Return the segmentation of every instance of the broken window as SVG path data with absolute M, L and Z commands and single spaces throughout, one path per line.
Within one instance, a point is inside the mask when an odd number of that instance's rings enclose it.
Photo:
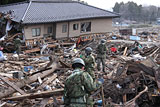
M 50 27 L 48 27 L 48 34 L 49 34 L 53 33 L 53 29 L 50 25 Z
M 85 22 L 81 23 L 81 32 L 90 32 L 91 30 L 91 22 Z
M 79 24 L 73 24 L 73 30 L 78 30 L 78 28 Z
M 38 36 L 40 36 L 40 30 L 41 32 L 40 28 L 33 28 L 32 31 L 32 35 L 33 37 Z
M 62 33 L 68 32 L 67 31 L 67 24 L 63 24 L 62 29 Z

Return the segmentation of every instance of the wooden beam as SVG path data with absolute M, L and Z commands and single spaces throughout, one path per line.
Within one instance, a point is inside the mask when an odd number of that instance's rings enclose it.
M 126 56 L 127 51 L 128 47 L 125 47 L 125 49 L 123 55 L 124 56 Z
M 25 54 L 36 52 L 39 52 L 40 50 L 40 48 L 34 48 L 30 50 L 25 50 L 24 53 Z
M 23 95 L 23 94 L 27 94 L 25 92 L 15 85 L 6 78 L 0 75 L 0 79 L 11 87 L 15 90 L 19 92 L 19 93 Z
M 126 103 L 127 102 L 127 98 L 126 94 L 124 95 L 123 96 L 123 103 Z
M 106 107 L 105 102 L 104 93 L 103 89 L 103 85 L 102 84 L 101 91 L 102 99 L 103 107 Z
M 38 93 L 34 93 L 22 95 L 13 97 L 11 97 L 3 99 L 4 101 L 8 100 L 17 101 L 27 99 L 43 98 L 48 98 L 54 96 L 58 96 L 63 95 L 64 89 L 58 89 L 56 90 L 49 91 L 45 91 Z
M 12 41 L 15 37 L 21 35 L 22 36 L 24 34 L 20 33 L 18 33 L 14 35 L 9 38 L 4 42 L 7 42 Z

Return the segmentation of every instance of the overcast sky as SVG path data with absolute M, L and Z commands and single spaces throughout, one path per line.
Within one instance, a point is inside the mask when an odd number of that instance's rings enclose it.
M 109 10 L 113 9 L 111 8 L 115 6 L 113 5 L 117 2 L 122 2 L 123 1 L 125 3 L 129 1 L 132 1 L 137 3 L 138 4 L 147 5 L 151 5 L 160 6 L 160 0 L 83 0 L 85 1 L 89 4 L 97 7 Z

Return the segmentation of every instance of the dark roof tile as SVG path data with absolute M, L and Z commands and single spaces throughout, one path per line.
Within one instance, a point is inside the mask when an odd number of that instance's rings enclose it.
M 26 2 L 22 3 L 17 3 L 12 5 L 8 5 L 0 6 L 0 12 L 5 12 L 5 13 L 11 10 L 12 12 L 13 10 L 12 16 L 13 14 L 13 19 L 11 20 L 18 22 L 20 22 L 21 21 L 24 14 L 28 6 L 28 3 Z
M 73 20 L 86 19 L 92 18 L 109 17 L 118 17 L 119 15 L 115 13 L 98 8 L 78 2 L 64 1 L 59 2 L 50 0 L 43 1 L 39 0 L 41 1 L 32 1 L 30 6 L 29 3 L 24 3 L 8 6 L 6 6 L 0 7 L 0 11 L 3 11 L 14 10 L 15 14 L 14 21 L 20 22 L 21 20 L 23 21 L 22 23 L 26 24 L 35 23 L 41 23 L 56 22 Z M 24 19 L 23 20 L 21 19 L 24 17 Z M 26 11 L 26 15 L 25 13 Z

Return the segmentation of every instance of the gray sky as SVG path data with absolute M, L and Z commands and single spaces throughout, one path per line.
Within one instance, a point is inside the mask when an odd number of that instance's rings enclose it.
M 131 1 L 136 2 L 139 6 L 139 4 L 146 5 L 151 5 L 160 6 L 160 0 L 82 0 L 85 1 L 89 4 L 103 9 L 111 10 L 112 8 L 113 6 L 114 8 L 114 4 L 117 2 L 122 2 L 123 1 L 125 3 L 129 1 Z

